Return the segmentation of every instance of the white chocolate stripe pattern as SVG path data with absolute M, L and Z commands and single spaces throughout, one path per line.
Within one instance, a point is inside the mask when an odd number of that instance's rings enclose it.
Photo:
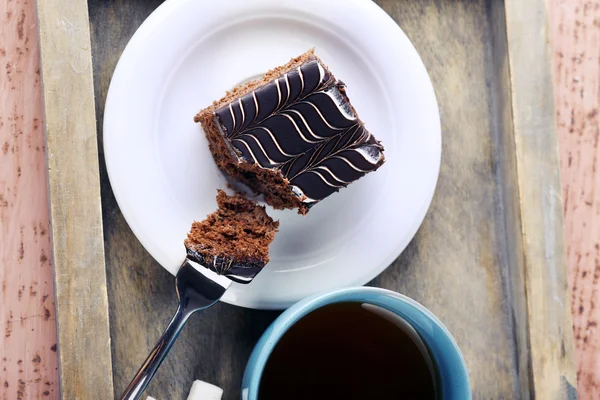
M 315 59 L 307 62 L 229 104 L 228 111 L 223 107 L 215 112 L 215 118 L 226 140 L 230 141 L 240 162 L 246 160 L 263 168 L 279 170 L 290 183 L 291 190 L 297 195 L 301 195 L 305 202 L 316 202 L 381 166 L 384 160 L 382 147 L 363 126 L 346 97 L 344 84 L 335 79 L 331 73 Z

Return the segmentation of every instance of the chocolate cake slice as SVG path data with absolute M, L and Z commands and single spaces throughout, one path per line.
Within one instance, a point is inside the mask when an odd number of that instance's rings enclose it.
M 232 178 L 245 184 L 256 192 L 263 194 L 266 202 L 277 209 L 296 208 L 300 214 L 306 214 L 313 205 L 368 173 L 377 169 L 384 163 L 383 147 L 367 130 L 349 101 L 344 83 L 338 80 L 318 57 L 311 50 L 285 64 L 268 72 L 263 78 L 235 88 L 224 97 L 198 113 L 194 120 L 201 123 L 209 142 L 210 149 L 218 166 Z
M 229 196 L 220 189 L 217 196 L 218 210 L 211 214 L 201 222 L 194 222 L 184 243 L 187 251 L 188 258 L 195 261 L 219 274 L 224 275 L 237 282 L 248 283 L 269 262 L 269 245 L 273 240 L 280 224 L 267 215 L 265 208 L 246 198 L 241 195 Z

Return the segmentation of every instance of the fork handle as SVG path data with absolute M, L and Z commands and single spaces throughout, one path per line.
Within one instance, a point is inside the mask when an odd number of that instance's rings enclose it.
M 180 304 L 175 314 L 159 340 L 139 370 L 136 375 L 123 394 L 120 400 L 135 400 L 139 399 L 158 369 L 177 338 L 188 319 L 196 310 L 188 311 Z

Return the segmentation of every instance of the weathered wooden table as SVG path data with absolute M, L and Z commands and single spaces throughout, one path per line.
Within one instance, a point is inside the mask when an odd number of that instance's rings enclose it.
M 1 342 L 4 372 L 0 372 L 0 393 L 5 398 L 26 398 L 57 397 L 55 340 L 50 273 L 48 258 L 49 252 L 44 167 L 44 145 L 39 126 L 41 122 L 39 81 L 36 75 L 37 59 L 33 4 L 15 1 L 0 3 L 0 61 L 6 61 L 6 68 L 0 69 L 0 145 L 8 143 L 7 150 L 0 153 L 0 234 L 0 256 L 3 300 L 0 309 L 5 325 L 5 336 Z M 563 148 L 564 160 L 570 157 L 576 161 L 563 162 L 563 172 L 591 170 L 596 147 L 586 146 L 586 142 L 598 128 L 597 117 L 593 111 L 597 105 L 597 54 L 585 44 L 597 43 L 598 26 L 593 22 L 598 13 L 597 1 L 553 0 L 553 21 L 561 21 L 553 26 L 556 47 L 563 52 L 555 52 L 558 114 L 561 136 L 568 145 Z M 598 348 L 595 320 L 598 311 L 592 307 L 596 296 L 593 257 L 584 253 L 593 249 L 596 236 L 583 236 L 594 229 L 587 203 L 595 200 L 584 196 L 593 188 L 593 170 L 583 180 L 565 179 L 565 189 L 574 192 L 566 208 L 567 224 L 571 246 L 572 267 L 580 267 L 574 281 L 578 288 L 573 299 L 576 328 L 581 333 L 576 343 L 583 348 Z M 597 398 L 598 390 L 594 376 L 599 370 L 595 367 L 598 357 L 588 351 L 581 359 L 580 391 L 584 398 Z M 269 313 L 257 312 L 258 325 L 242 322 L 232 334 L 240 334 L 249 344 L 272 317 Z M 144 280 L 143 263 L 152 263 L 138 245 L 132 248 L 132 270 L 126 278 L 138 283 Z M 114 207 L 114 201 L 109 197 L 112 208 L 104 214 L 113 219 L 119 237 L 131 238 L 124 222 Z M 171 288 L 168 284 L 142 286 L 159 299 L 172 299 Z M 193 369 L 211 371 L 215 381 L 230 379 L 219 375 L 220 370 L 199 359 Z M 411 266 L 416 267 L 426 250 L 412 246 L 402 263 L 412 258 Z M 145 349 L 153 344 L 154 338 L 133 343 L 143 359 Z M 401 269 L 381 278 L 384 284 L 402 279 Z M 95 78 L 102 83 L 100 94 L 105 94 L 110 75 Z M 588 90 L 589 96 L 571 94 L 571 86 Z M 241 311 L 224 306 L 224 312 L 231 317 L 239 316 Z M 417 292 L 419 287 L 406 287 L 409 282 L 404 282 L 405 293 Z M 116 373 L 116 383 L 130 378 Z M 156 337 L 160 329 L 157 325 L 148 335 Z M 595 150 L 578 155 L 577 150 L 590 148 Z M 409 23 L 407 15 L 401 18 L 402 27 Z M 579 303 L 587 312 L 578 317 Z M 577 221 L 588 222 L 584 229 L 574 229 L 581 226 Z M 244 363 L 226 356 L 228 363 Z M 580 77 L 573 77 L 573 71 L 583 71 Z M 574 119 L 570 119 L 569 107 L 573 108 Z M 66 29 L 76 29 L 64 21 Z M 161 274 L 162 270 L 155 266 L 155 273 Z M 198 324 L 189 331 L 203 328 Z M 140 23 L 142 19 L 134 19 L 134 25 Z M 382 2 L 389 8 L 392 2 Z M 574 41 L 579 47 L 570 48 Z M 135 368 L 136 360 L 128 368 Z M 571 5 L 580 5 L 578 11 Z M 588 52 L 580 58 L 581 51 Z M 435 32 L 440 35 L 443 27 Z M 110 260 L 110 245 L 107 253 Z

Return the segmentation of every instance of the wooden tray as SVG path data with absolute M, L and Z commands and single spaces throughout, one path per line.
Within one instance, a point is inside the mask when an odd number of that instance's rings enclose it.
M 399 291 L 421 302 L 441 318 L 453 334 L 467 359 L 475 399 L 568 399 L 576 397 L 571 322 L 566 277 L 561 199 L 545 0 L 377 0 L 411 38 L 430 73 L 440 106 L 443 130 L 443 152 L 440 179 L 431 209 L 416 238 L 392 266 L 370 284 Z M 173 277 L 163 270 L 140 245 L 126 224 L 112 194 L 103 159 L 101 126 L 105 99 L 112 72 L 125 45 L 143 20 L 159 5 L 160 1 L 55 0 L 38 2 L 45 104 L 60 364 L 63 399 L 106 399 L 120 395 L 177 307 Z M 256 340 L 277 314 L 221 304 L 192 318 L 147 392 L 160 399 L 181 399 L 196 378 L 223 386 L 226 399 L 240 399 L 239 387 L 245 363 Z

